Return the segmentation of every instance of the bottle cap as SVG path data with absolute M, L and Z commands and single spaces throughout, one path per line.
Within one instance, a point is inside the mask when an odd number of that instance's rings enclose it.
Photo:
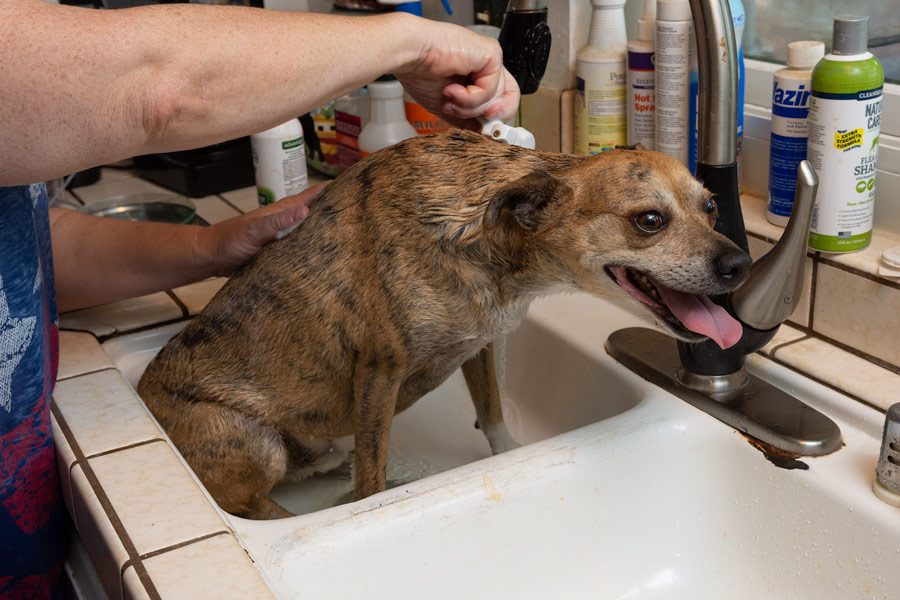
M 591 0 L 592 7 L 611 8 L 620 7 L 625 5 L 625 0 Z
M 787 44 L 787 66 L 793 68 L 801 68 L 810 69 L 816 65 L 820 59 L 824 58 L 825 50 L 824 43 L 816 41 L 796 41 Z
M 656 0 L 644 0 L 642 16 L 638 20 L 638 39 L 646 41 L 654 41 L 656 13 Z
M 878 266 L 878 274 L 887 277 L 900 277 L 900 246 L 885 249 L 881 256 L 881 260 Z
M 688 0 L 657 0 L 657 20 L 668 21 L 683 21 L 691 19 L 691 9 Z
M 835 17 L 833 28 L 833 46 L 832 53 L 839 55 L 855 55 L 867 53 L 868 39 L 868 17 L 846 16 Z
M 392 74 L 386 74 L 379 77 L 375 80 L 376 82 L 395 81 L 397 78 Z

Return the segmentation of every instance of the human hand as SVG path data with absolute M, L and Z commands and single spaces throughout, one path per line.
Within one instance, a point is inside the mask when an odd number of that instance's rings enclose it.
M 297 226 L 309 213 L 309 208 L 305 205 L 330 182 L 324 182 L 293 196 L 287 197 L 275 203 L 262 207 L 240 216 L 232 218 L 207 228 L 200 229 L 194 251 L 201 261 L 207 261 L 213 273 L 222 276 L 228 275 L 251 260 L 265 244 L 284 235 Z
M 501 49 L 497 41 L 457 26 L 418 18 L 414 25 L 421 33 L 423 43 L 418 60 L 394 73 L 406 90 L 426 109 L 459 127 L 480 130 L 482 125 L 474 118 L 482 115 L 488 119 L 506 120 L 514 115 L 518 107 L 520 96 L 518 84 L 503 66 Z

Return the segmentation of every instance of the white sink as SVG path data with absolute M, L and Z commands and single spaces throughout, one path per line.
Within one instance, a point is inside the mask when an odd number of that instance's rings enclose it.
M 389 477 L 397 486 L 360 502 L 336 505 L 350 489 L 348 481 L 320 480 L 278 488 L 272 497 L 301 516 L 267 523 L 227 517 L 279 597 L 457 598 L 462 597 L 535 598 L 900 598 L 900 510 L 877 501 L 871 490 L 884 415 L 760 357 L 750 357 L 749 370 L 794 394 L 838 422 L 847 445 L 833 455 L 805 460 L 809 470 L 787 470 L 774 466 L 740 434 L 618 365 L 603 351 L 603 341 L 613 329 L 640 324 L 639 318 L 612 303 L 578 295 L 537 301 L 524 325 L 505 344 L 504 410 L 513 435 L 526 447 L 491 458 L 487 444 L 473 425 L 475 416 L 459 373 L 394 421 Z M 119 365 L 135 353 L 131 340 L 119 338 L 106 347 Z M 126 375 L 134 381 L 144 366 L 132 364 Z M 158 347 L 171 331 L 144 345 Z

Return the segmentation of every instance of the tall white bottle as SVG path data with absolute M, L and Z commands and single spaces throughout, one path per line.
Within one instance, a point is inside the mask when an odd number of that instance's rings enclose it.
M 302 129 L 299 119 L 295 118 L 283 124 L 251 136 L 251 146 L 259 204 L 264 205 L 271 204 L 285 197 L 299 193 L 306 189 L 308 183 L 305 150 Z
M 393 75 L 385 75 L 368 85 L 369 107 L 369 117 L 360 134 L 358 141 L 361 159 L 380 149 L 394 144 L 417 135 L 415 128 L 407 121 L 403 98 L 403 88 Z
M 652 150 L 655 146 L 655 103 L 654 44 L 656 13 L 656 0 L 644 0 L 643 15 L 638 20 L 638 38 L 627 43 L 627 144 L 632 145 L 640 143 L 645 149 Z
M 787 67 L 775 71 L 772 101 L 767 217 L 769 222 L 786 228 L 793 208 L 798 166 L 807 156 L 808 118 L 811 89 L 812 68 L 824 57 L 824 43 L 816 41 L 798 41 L 787 44 Z
M 688 122 L 689 110 L 689 48 L 692 35 L 691 26 L 691 10 L 688 0 L 658 0 L 655 41 L 656 105 L 656 128 L 655 149 L 670 155 L 687 165 L 689 154 Z
M 575 142 L 575 152 L 587 155 L 596 154 L 627 142 L 626 108 L 626 50 L 627 38 L 624 11 L 625 0 L 592 0 L 593 10 L 588 44 L 581 48 L 576 55 Z

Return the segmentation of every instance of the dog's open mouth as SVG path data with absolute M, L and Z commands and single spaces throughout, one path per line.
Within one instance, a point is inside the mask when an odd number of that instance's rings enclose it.
M 713 303 L 707 296 L 690 294 L 668 288 L 644 274 L 632 269 L 608 266 L 607 269 L 617 284 L 633 297 L 648 306 L 678 332 L 698 334 L 710 338 L 723 349 L 730 347 L 738 342 L 742 334 L 742 325 L 722 307 Z M 694 337 L 692 334 L 684 337 Z

